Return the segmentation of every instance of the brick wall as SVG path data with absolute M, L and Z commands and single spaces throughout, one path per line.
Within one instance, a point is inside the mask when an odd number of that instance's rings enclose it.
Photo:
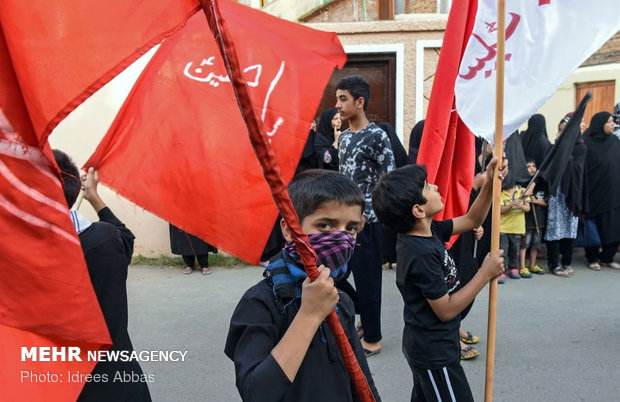
M 407 0 L 405 7 L 405 13 L 437 13 L 437 0 Z
M 365 0 L 365 15 L 364 12 L 364 0 L 334 0 L 326 5 L 314 10 L 300 18 L 300 22 L 308 23 L 331 22 L 341 22 L 362 21 L 367 20 L 369 21 L 377 19 L 377 0 Z
M 596 52 L 592 56 L 586 60 L 582 66 L 588 66 L 612 63 L 620 63 L 620 33 L 617 33 Z M 570 50 L 568 47 L 567 49 L 568 53 Z

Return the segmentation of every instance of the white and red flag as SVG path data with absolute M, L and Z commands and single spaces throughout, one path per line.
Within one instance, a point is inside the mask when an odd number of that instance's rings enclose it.
M 504 139 L 520 126 L 551 97 L 568 76 L 620 29 L 620 14 L 617 0 L 532 0 L 506 2 L 505 84 L 503 131 Z M 455 88 L 456 98 L 456 108 L 460 117 L 474 134 L 492 142 L 495 129 L 494 109 L 495 105 L 497 33 L 497 0 L 478 0 L 478 5 L 475 24 L 463 56 Z

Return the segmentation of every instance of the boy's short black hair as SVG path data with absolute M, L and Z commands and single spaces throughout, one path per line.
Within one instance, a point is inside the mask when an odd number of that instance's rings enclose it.
M 531 163 L 533 163 L 536 167 L 536 163 L 535 159 L 528 157 L 526 159 L 526 164 Z
M 381 222 L 399 233 L 406 233 L 413 229 L 417 219 L 412 215 L 412 207 L 417 204 L 422 206 L 428 201 L 423 195 L 423 191 L 427 177 L 427 173 L 424 165 L 406 165 L 406 166 L 396 169 L 382 176 L 373 190 L 372 195 L 372 202 L 374 211 Z
M 333 171 L 318 169 L 311 169 L 302 172 L 293 178 L 288 187 L 289 194 L 301 224 L 304 218 L 313 213 L 322 203 L 332 201 L 350 206 L 360 206 L 362 211 L 365 209 L 365 199 L 364 195 L 359 188 L 352 180 L 337 172 Z
M 368 82 L 361 76 L 355 75 L 347 76 L 343 78 L 338 81 L 336 89 L 343 90 L 348 90 L 351 94 L 355 100 L 361 97 L 364 99 L 363 109 L 366 110 L 368 106 L 370 97 L 370 90 Z
M 56 162 L 62 174 L 64 195 L 69 208 L 71 208 L 75 202 L 81 189 L 81 182 L 79 178 L 79 170 L 70 157 L 65 153 L 56 149 L 53 152 Z

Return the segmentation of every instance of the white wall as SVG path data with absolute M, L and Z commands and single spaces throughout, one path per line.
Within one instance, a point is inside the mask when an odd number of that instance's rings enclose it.
M 596 81 L 600 81 L 615 80 L 615 103 L 620 102 L 620 63 L 610 64 L 578 68 L 558 89 L 554 95 L 536 112 L 545 115 L 547 126 L 547 131 L 551 141 L 555 140 L 558 124 L 565 114 L 574 110 L 576 106 L 575 102 L 576 90 L 575 84 Z M 521 129 L 525 130 L 526 124 Z

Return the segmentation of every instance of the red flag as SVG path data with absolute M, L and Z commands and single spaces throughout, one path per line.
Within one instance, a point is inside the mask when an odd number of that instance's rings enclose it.
M 277 210 L 247 137 L 247 130 L 240 114 L 228 74 L 204 15 L 195 15 L 187 26 L 162 44 L 140 77 L 106 136 L 85 166 L 97 166 L 102 181 L 130 200 L 181 228 L 246 261 L 257 263 L 277 214 Z M 335 66 L 342 67 L 346 57 L 335 34 L 317 31 L 286 21 L 229 1 L 221 1 L 219 6 L 234 39 L 257 115 L 263 120 L 285 182 L 292 178 L 324 88 Z
M 437 220 L 453 218 L 466 213 L 473 181 L 475 157 L 474 136 L 461 120 L 455 109 L 455 101 L 454 88 L 459 69 L 461 59 L 474 24 L 477 6 L 477 0 L 454 2 L 451 8 L 435 76 L 426 118 L 425 126 L 417 161 L 421 164 L 426 164 L 428 175 L 428 182 L 436 184 L 444 200 L 445 209 L 436 215 Z
M 116 0 L 97 1 L 81 0 L 2 0 L 0 4 L 0 23 L 31 121 L 40 144 L 44 144 L 51 130 L 71 111 L 140 56 L 172 32 L 180 28 L 188 17 L 200 9 L 198 0 L 162 0 L 140 1 Z
M 283 218 L 291 229 L 294 242 L 299 250 L 304 267 L 309 279 L 313 281 L 319 276 L 315 252 L 307 240 L 307 236 L 301 229 L 301 225 L 280 174 L 279 168 L 262 120 L 258 115 L 255 110 L 247 81 L 243 78 L 243 73 L 237 53 L 237 46 L 228 28 L 228 22 L 223 18 L 217 0 L 201 0 L 213 36 L 216 40 L 232 83 L 234 93 L 237 98 L 239 108 L 247 128 L 250 142 L 259 160 L 265 178 L 269 186 L 277 206 Z M 343 358 L 345 367 L 350 375 L 360 400 L 367 402 L 371 402 L 375 400 L 367 381 L 356 359 L 350 344 L 335 311 L 331 311 L 326 320 L 335 337 Z
M 55 165 L 48 145 L 41 149 L 29 118 L 1 28 L 0 31 L 0 252 L 2 256 L 0 290 L 0 344 L 2 397 L 7 400 L 75 400 L 84 382 L 33 381 L 32 373 L 65 373 L 70 369 L 89 373 L 96 363 L 85 361 L 86 349 L 99 349 L 104 344 L 111 343 L 103 317 L 89 278 L 79 240 L 71 222 Z M 31 361 L 22 357 L 21 348 L 40 347 L 54 347 L 71 346 L 81 348 L 83 362 L 74 361 L 54 362 Z

